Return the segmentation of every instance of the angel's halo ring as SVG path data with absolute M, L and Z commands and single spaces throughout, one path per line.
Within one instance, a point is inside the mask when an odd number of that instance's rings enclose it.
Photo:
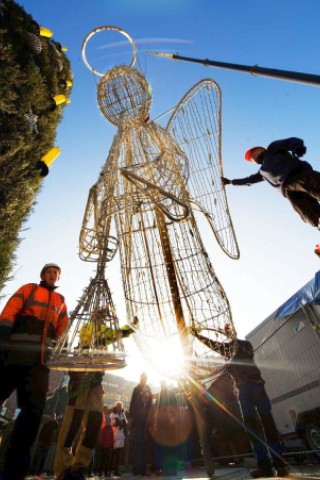
M 81 52 L 83 61 L 89 70 L 90 70 L 95 74 L 102 77 L 105 73 L 101 73 L 93 68 L 88 61 L 86 55 L 86 50 L 87 44 L 90 38 L 97 33 L 105 30 L 110 31 L 116 31 L 120 33 L 126 37 L 129 41 L 132 47 L 133 52 L 132 56 L 132 60 L 129 66 L 129 68 L 133 67 L 136 63 L 137 53 L 136 45 L 134 41 L 130 35 L 124 30 L 118 27 L 112 26 L 102 26 L 94 29 L 86 36 L 83 42 Z

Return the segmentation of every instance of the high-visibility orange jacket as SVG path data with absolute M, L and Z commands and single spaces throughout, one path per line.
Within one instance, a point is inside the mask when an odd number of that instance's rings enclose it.
M 38 343 L 41 347 L 42 352 L 45 345 L 52 345 L 52 341 L 58 338 L 64 331 L 68 324 L 68 316 L 66 304 L 63 296 L 52 289 L 48 289 L 40 285 L 31 283 L 22 286 L 14 293 L 5 306 L 0 316 L 0 327 L 10 327 L 10 341 L 26 342 L 25 341 Z

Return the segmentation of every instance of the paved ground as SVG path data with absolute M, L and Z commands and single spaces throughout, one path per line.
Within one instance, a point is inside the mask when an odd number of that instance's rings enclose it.
M 173 477 L 164 477 L 153 475 L 149 477 L 134 477 L 126 472 L 120 477 L 111 477 L 111 480 L 119 479 L 124 480 L 190 480 L 188 479 L 197 480 L 205 480 L 208 478 L 203 467 L 195 469 L 191 468 L 184 470 L 179 470 L 177 476 Z M 250 474 L 250 468 L 239 466 L 233 466 L 231 467 L 216 467 L 215 475 L 213 478 L 224 480 L 252 480 Z M 299 480 L 297 479 L 306 480 L 320 480 L 320 464 L 316 465 L 292 465 L 290 468 L 290 477 L 288 478 Z M 54 476 L 45 476 L 44 480 L 54 480 Z M 101 480 L 101 477 L 87 477 L 93 480 Z M 28 477 L 28 480 L 32 480 L 39 479 L 39 477 Z M 275 480 L 280 479 L 280 477 L 271 477 Z

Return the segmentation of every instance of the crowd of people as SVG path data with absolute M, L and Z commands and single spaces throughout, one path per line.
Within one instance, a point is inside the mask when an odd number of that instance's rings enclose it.
M 89 474 L 102 477 L 121 476 L 120 466 L 124 461 L 123 454 L 130 430 L 132 476 L 147 476 L 152 473 L 167 476 L 177 476 L 178 445 L 188 440 L 191 430 L 186 428 L 187 418 L 183 418 L 186 436 L 181 435 L 181 411 L 178 407 L 176 395 L 163 381 L 159 393 L 154 395 L 147 383 L 147 374 L 141 374 L 140 383 L 133 389 L 128 413 L 119 399 L 111 411 L 105 411 L 103 400 L 104 391 L 102 384 L 104 372 L 69 372 L 68 399 L 62 419 L 58 422 L 55 412 L 51 412 L 51 418 L 40 427 L 47 396 L 49 371 L 45 364 L 52 342 L 59 338 L 68 326 L 68 315 L 63 296 L 54 291 L 62 270 L 57 264 L 45 264 L 40 273 L 40 284 L 28 284 L 23 286 L 9 299 L 0 316 L 0 372 L 2 380 L 0 387 L 0 401 L 2 406 L 16 389 L 17 403 L 20 412 L 1 448 L 4 452 L 4 460 L 0 476 L 1 480 L 24 480 L 29 473 L 41 478 L 46 472 L 54 472 L 56 480 L 84 480 Z M 227 367 L 238 389 L 244 425 L 258 460 L 258 468 L 252 471 L 252 477 L 256 478 L 273 475 L 275 467 L 279 476 L 288 476 L 288 471 L 282 456 L 279 438 L 272 418 L 270 402 L 266 394 L 260 372 L 253 360 L 253 350 L 249 343 L 237 340 L 230 331 L 225 334 L 230 337 L 230 342 L 222 345 L 205 338 L 194 328 L 191 333 L 199 340 L 220 353 L 229 353 L 227 360 L 234 359 Z M 192 400 L 184 391 L 186 403 L 192 412 L 200 397 L 197 392 Z M 262 423 L 266 439 L 259 437 L 258 419 Z M 199 443 L 203 440 L 200 432 Z
M 97 388 L 101 389 L 101 379 L 95 374 L 90 377 L 74 373 L 70 376 L 68 400 L 63 416 L 58 417 L 54 411 L 47 420 L 43 421 L 33 446 L 29 450 L 29 461 L 26 473 L 40 479 L 53 473 L 56 479 L 82 479 L 95 476 L 102 478 L 120 477 L 123 464 L 130 461 L 132 474 L 138 478 L 152 474 L 171 476 L 177 474 L 177 449 L 179 433 L 179 420 L 176 397 L 163 381 L 159 394 L 154 396 L 147 382 L 147 375 L 142 372 L 139 384 L 133 389 L 129 410 L 125 411 L 121 400 L 117 401 L 112 409 L 101 408 L 102 416 L 94 415 L 89 418 L 93 404 L 89 397 L 93 396 L 100 401 L 101 395 L 97 393 Z M 3 431 L 0 451 L 7 457 L 12 436 L 12 420 Z M 5 472 L 6 459 L 2 469 L 1 478 L 19 479 L 15 474 L 8 476 Z M 80 393 L 79 385 L 84 385 L 87 380 L 87 396 L 83 395 L 84 387 Z M 83 413 L 86 409 L 85 422 Z
M 35 442 L 30 442 L 29 434 L 25 436 L 24 452 L 28 452 L 28 457 L 19 467 L 12 464 L 12 449 L 16 448 L 14 432 L 20 416 L 26 415 L 25 406 L 18 397 L 18 406 L 22 409 L 7 441 L 3 443 L 2 449 L 6 449 L 1 478 L 7 480 L 20 480 L 31 474 L 38 478 L 54 473 L 56 480 L 82 480 L 91 476 L 105 478 L 121 476 L 121 465 L 129 463 L 132 475 L 140 478 L 148 475 L 177 476 L 178 460 L 191 460 L 201 456 L 202 438 L 197 431 L 196 410 L 200 408 L 204 421 L 202 428 L 211 432 L 211 439 L 214 443 L 213 431 L 220 423 L 214 419 L 221 415 L 214 408 L 207 391 L 202 388 L 188 388 L 181 386 L 180 393 L 190 414 L 185 416 L 185 409 L 178 405 L 176 392 L 163 381 L 159 392 L 155 395 L 147 383 L 147 375 L 142 372 L 139 384 L 133 389 L 129 409 L 125 412 L 122 401 L 117 401 L 111 410 L 106 410 L 103 403 L 103 372 L 69 372 L 68 399 L 62 418 L 56 418 L 55 411 L 36 433 Z M 258 460 L 258 468 L 250 472 L 253 478 L 272 476 L 276 468 L 278 476 L 288 476 L 288 470 L 282 457 L 279 438 L 272 418 L 270 402 L 264 389 L 264 383 L 258 368 L 254 363 L 252 346 L 247 342 L 236 339 L 231 328 L 226 324 L 226 335 L 229 340 L 224 344 L 213 342 L 200 334 L 196 329 L 191 329 L 191 334 L 210 348 L 226 356 L 228 376 L 233 379 L 237 389 L 238 399 L 242 412 L 244 427 Z M 234 430 L 234 445 L 240 440 L 234 423 L 230 431 Z M 57 278 L 62 269 L 51 265 L 47 269 L 57 269 L 51 279 Z M 2 357 L 3 369 L 7 364 L 8 358 Z M 260 422 L 263 427 L 265 438 L 261 438 Z M 41 273 L 41 278 L 47 279 L 45 268 Z M 25 305 L 27 299 L 18 297 L 21 304 Z M 220 433 L 228 424 L 224 420 Z M 37 365 L 34 359 L 33 367 L 29 366 L 28 372 Z M 212 389 L 217 399 L 220 394 Z M 223 391 L 229 388 L 224 382 Z M 184 443 L 184 454 L 180 448 Z M 35 358 L 39 361 L 39 351 Z M 20 443 L 24 441 L 24 437 L 19 439 Z

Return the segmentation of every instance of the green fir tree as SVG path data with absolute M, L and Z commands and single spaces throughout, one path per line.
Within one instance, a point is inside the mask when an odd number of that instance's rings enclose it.
M 0 264 L 0 291 L 9 277 L 15 261 L 15 251 L 21 240 L 20 233 L 30 213 L 44 180 L 38 162 L 54 145 L 57 127 L 62 119 L 63 108 L 66 104 L 57 107 L 52 99 L 54 95 L 62 94 L 69 98 L 71 88 L 67 86 L 67 81 L 72 79 L 70 64 L 60 45 L 51 38 L 40 36 L 40 28 L 36 21 L 20 6 L 12 0 L 0 0 L 0 62 L 1 66 L 0 87 Z

